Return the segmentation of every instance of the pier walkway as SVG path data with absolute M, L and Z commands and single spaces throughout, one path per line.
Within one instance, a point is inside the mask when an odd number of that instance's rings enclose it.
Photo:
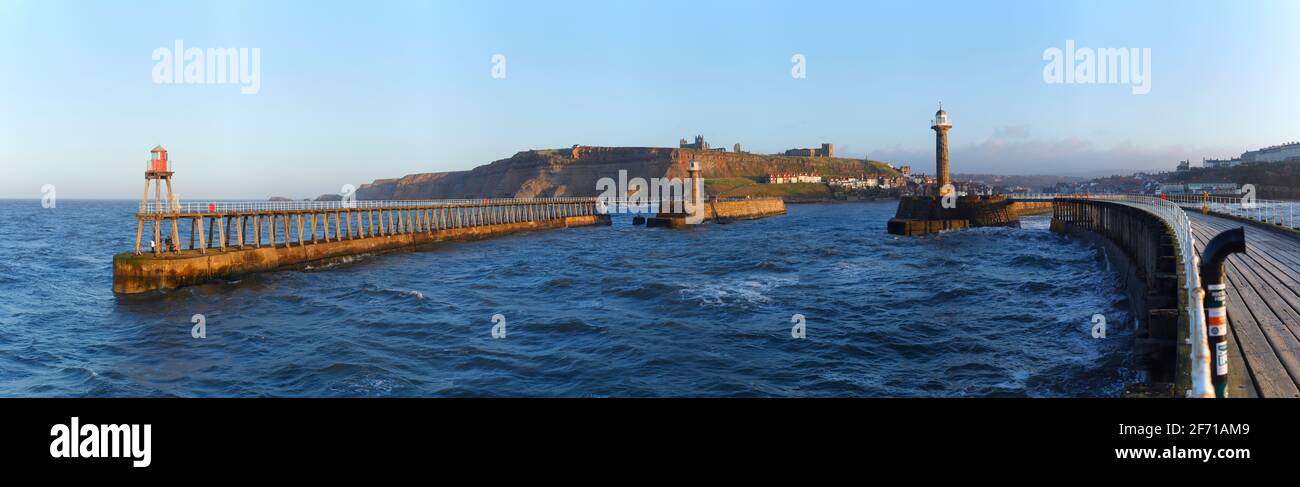
M 114 255 L 113 291 L 120 294 L 135 294 L 168 289 L 251 273 L 302 265 L 313 262 L 454 240 L 471 240 L 527 231 L 609 224 L 610 219 L 593 197 L 450 200 L 424 201 L 350 201 L 222 202 L 141 204 L 138 214 L 136 251 Z M 146 228 L 155 244 L 152 248 L 142 248 L 141 242 Z M 188 227 L 188 239 L 182 239 L 182 227 Z
M 1246 231 L 1246 253 L 1230 255 L 1224 267 L 1228 283 L 1228 316 L 1230 324 L 1230 383 L 1236 385 L 1235 379 L 1243 379 L 1250 395 L 1264 397 L 1300 397 L 1300 238 L 1280 232 L 1218 216 L 1209 215 L 1187 208 L 1197 252 L 1201 252 L 1205 242 L 1222 231 L 1241 226 Z
M 1165 201 L 1155 197 L 1132 195 L 1098 195 L 1096 199 L 1116 201 L 1142 208 L 1159 215 L 1174 228 L 1183 264 L 1196 264 L 1208 241 L 1223 231 L 1242 227 L 1245 233 L 1246 252 L 1228 256 L 1223 269 L 1228 283 L 1227 313 L 1230 326 L 1228 372 L 1229 397 L 1300 397 L 1300 234 L 1292 232 L 1291 204 L 1270 205 L 1271 210 L 1260 212 L 1257 205 L 1228 212 L 1229 203 L 1210 205 L 1208 214 L 1202 212 L 1202 201 Z M 1192 321 L 1192 346 L 1195 351 L 1201 338 L 1197 336 L 1205 320 L 1199 304 L 1188 300 Z M 1199 285 L 1199 279 L 1190 276 L 1193 266 L 1188 266 L 1187 286 Z M 1204 360 L 1193 355 L 1193 369 L 1198 368 Z
M 141 255 L 146 224 L 156 245 L 151 251 L 156 255 L 167 253 L 179 254 L 187 250 L 203 253 L 213 249 L 224 251 L 228 248 L 290 247 L 357 239 L 423 233 L 491 225 L 562 219 L 568 217 L 598 215 L 599 211 L 595 197 L 558 197 L 554 198 L 496 198 L 454 200 L 362 201 L 204 202 L 142 203 L 137 214 L 138 226 L 134 255 Z M 187 242 L 182 242 L 181 229 L 187 221 L 189 233 Z M 172 241 L 170 246 L 162 244 L 166 240 Z

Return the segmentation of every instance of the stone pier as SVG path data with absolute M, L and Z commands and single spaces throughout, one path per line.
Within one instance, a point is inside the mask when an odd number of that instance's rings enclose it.
M 704 221 L 727 222 L 727 221 L 756 219 L 783 214 L 787 212 L 783 198 L 750 198 L 748 199 L 719 199 L 709 200 L 702 203 L 705 209 Z M 647 227 L 660 227 L 681 228 L 688 225 L 686 215 L 677 213 L 660 213 L 653 217 L 646 219 Z
M 251 273 L 292 267 L 354 255 L 376 253 L 451 240 L 470 240 L 526 231 L 593 225 L 609 225 L 609 215 L 599 213 L 594 198 L 543 198 L 535 199 L 494 199 L 449 201 L 209 203 L 141 204 L 137 239 L 148 225 L 157 240 L 163 238 L 160 228 L 173 227 L 172 237 L 143 252 L 138 241 L 136 251 L 114 255 L 114 293 L 131 294 L 168 289 Z M 189 223 L 188 245 L 180 241 L 182 223 Z

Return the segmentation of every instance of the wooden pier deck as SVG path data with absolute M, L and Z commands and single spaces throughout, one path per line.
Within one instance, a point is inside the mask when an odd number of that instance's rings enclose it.
M 1228 315 L 1230 324 L 1229 371 L 1230 396 L 1269 397 L 1300 397 L 1300 238 L 1257 226 L 1187 209 L 1199 253 L 1211 238 L 1220 232 L 1242 226 L 1246 232 L 1247 249 L 1245 253 L 1231 255 L 1224 266 L 1228 284 Z

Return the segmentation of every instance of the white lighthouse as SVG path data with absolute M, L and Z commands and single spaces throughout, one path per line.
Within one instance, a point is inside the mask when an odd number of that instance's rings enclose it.
M 942 104 L 936 113 L 931 127 L 936 133 L 936 194 L 938 194 L 944 187 L 950 183 L 949 172 L 949 163 L 947 133 L 952 126 L 947 114 L 942 108 Z

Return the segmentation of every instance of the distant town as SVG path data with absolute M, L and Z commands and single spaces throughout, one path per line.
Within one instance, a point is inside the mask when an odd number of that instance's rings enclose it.
M 1180 161 L 1172 172 L 1137 172 L 1130 175 L 1115 175 L 1091 179 L 1075 177 L 1049 176 L 956 175 L 952 183 L 960 195 L 991 195 L 1025 193 L 1078 194 L 1099 193 L 1180 194 L 1185 193 L 1235 194 L 1241 191 L 1241 185 L 1251 183 L 1240 179 L 1249 177 L 1234 173 L 1231 168 L 1247 168 L 1270 164 L 1286 163 L 1270 169 L 1282 170 L 1293 177 L 1300 177 L 1300 163 L 1300 151 L 1300 142 L 1290 142 L 1243 153 L 1235 158 L 1203 158 L 1200 167 L 1194 167 L 1189 160 Z M 881 161 L 899 175 L 860 174 L 851 176 L 819 174 L 814 172 L 789 172 L 773 173 L 754 179 L 761 184 L 779 185 L 792 184 L 818 184 L 827 186 L 836 199 L 853 199 L 857 197 L 895 197 L 934 193 L 935 177 L 929 174 L 913 173 L 911 165 L 897 165 Z M 833 143 L 823 143 L 818 147 L 789 149 L 771 156 L 819 158 L 835 158 Z M 704 151 L 727 152 L 726 148 L 713 148 L 702 135 L 696 135 L 693 143 L 684 138 L 679 141 L 679 148 Z M 745 153 L 738 142 L 731 152 Z M 1260 181 L 1252 184 L 1260 185 L 1270 181 Z

